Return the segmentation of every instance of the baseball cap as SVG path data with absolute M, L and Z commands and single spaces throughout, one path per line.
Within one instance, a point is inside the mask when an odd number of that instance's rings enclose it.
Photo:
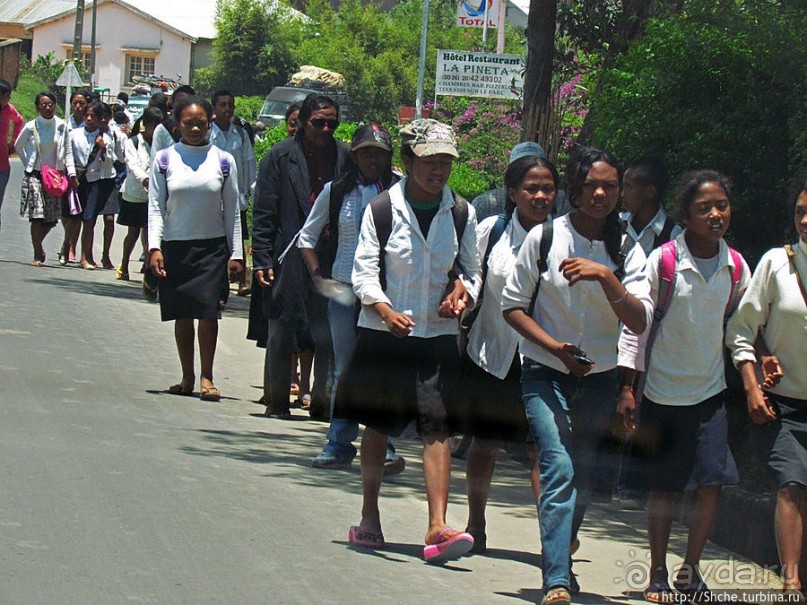
M 392 144 L 390 134 L 384 127 L 377 124 L 367 124 L 359 127 L 354 133 L 351 142 L 351 151 L 355 151 L 367 147 L 376 147 L 392 152 Z
M 403 145 L 409 146 L 417 157 L 425 157 L 440 154 L 448 154 L 455 158 L 459 157 L 455 137 L 451 127 L 432 119 L 418 119 L 411 122 L 400 131 Z
M 542 146 L 535 142 L 531 141 L 525 141 L 514 146 L 511 151 L 509 161 L 511 164 L 517 160 L 524 157 L 540 157 L 546 159 L 547 155 Z

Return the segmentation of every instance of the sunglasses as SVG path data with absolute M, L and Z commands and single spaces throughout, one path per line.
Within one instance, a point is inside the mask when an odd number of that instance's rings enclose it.
M 308 121 L 316 128 L 321 129 L 326 126 L 332 131 L 337 129 L 340 124 L 339 120 L 333 119 L 313 118 Z

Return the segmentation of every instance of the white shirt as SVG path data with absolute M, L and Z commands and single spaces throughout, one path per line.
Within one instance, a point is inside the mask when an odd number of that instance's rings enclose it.
M 148 203 L 148 189 L 145 185 L 145 181 L 149 177 L 151 165 L 151 147 L 145 140 L 142 134 L 138 134 L 135 138 L 128 138 L 125 143 L 125 157 L 127 172 L 124 182 L 121 187 L 121 192 L 125 201 L 136 203 Z M 135 147 L 135 139 L 139 143 Z
M 775 248 L 763 255 L 736 312 L 727 326 L 726 343 L 730 348 L 735 366 L 744 361 L 757 361 L 753 346 L 757 334 L 761 332 L 768 350 L 778 358 L 783 370 L 783 376 L 777 385 L 767 390 L 784 396 L 803 400 L 807 398 L 807 306 L 801 293 L 791 264 L 783 248 Z M 803 283 L 807 286 L 807 244 L 801 240 L 794 248 L 796 265 L 801 275 Z
M 395 311 L 409 315 L 416 324 L 412 329 L 411 336 L 427 338 L 458 333 L 458 320 L 441 318 L 437 313 L 448 283 L 448 276 L 459 250 L 459 261 L 464 269 L 464 275 L 460 277 L 472 301 L 478 297 L 481 276 L 479 255 L 476 240 L 476 220 L 474 208 L 468 204 L 468 217 L 462 240 L 458 244 L 451 208 L 455 205 L 449 186 L 443 186 L 442 199 L 428 231 L 428 237 L 424 239 L 413 211 L 404 198 L 405 178 L 389 190 L 392 204 L 392 223 L 390 236 L 386 246 L 385 267 L 387 290 L 382 290 L 379 278 L 379 244 L 372 212 L 368 211 L 364 214 L 352 272 L 353 289 L 363 305 L 358 322 L 358 326 L 387 332 L 387 326 L 371 306 L 379 302 L 389 303 Z
M 338 237 L 336 253 L 332 270 L 332 279 L 351 284 L 353 263 L 358 242 L 363 213 L 371 200 L 381 192 L 379 184 L 374 182 L 366 186 L 358 182 L 356 187 L 346 194 L 342 202 L 339 214 Z M 317 198 L 301 230 L 297 245 L 300 248 L 314 249 L 323 230 L 329 222 L 331 182 L 328 182 Z
M 237 178 L 237 168 L 231 156 L 209 144 L 202 146 L 190 146 L 180 142 L 168 149 L 168 167 L 164 175 L 160 170 L 158 157 L 152 163 L 149 192 L 148 231 L 149 249 L 159 249 L 162 241 L 209 239 L 227 237 L 232 259 L 243 259 L 240 214 L 238 203 Z M 220 154 L 228 155 L 230 162 L 230 175 L 225 179 L 221 170 Z
M 468 356 L 481 368 L 500 379 L 504 379 L 508 373 L 518 348 L 520 336 L 505 320 L 501 310 L 504 287 L 527 233 L 514 213 L 500 239 L 494 244 L 489 256 L 481 307 L 470 331 L 467 349 Z M 480 258 L 484 260 L 484 256 L 493 227 L 498 220 L 498 216 L 491 216 L 482 221 L 477 228 L 477 235 Z
M 124 154 L 124 147 L 125 137 L 119 132 L 109 129 L 102 134 L 106 147 L 103 153 L 99 151 L 89 166 L 87 163 L 97 137 L 100 133 L 100 130 L 88 131 L 83 126 L 70 131 L 70 138 L 75 165 L 86 168 L 86 181 L 93 182 L 104 179 L 115 178 L 117 174 L 113 163 L 125 161 Z
M 175 142 L 171 134 L 161 122 L 155 129 L 152 138 L 152 143 L 153 153 L 156 153 L 161 150 L 175 144 Z
M 598 282 L 581 281 L 571 286 L 559 269 L 560 262 L 568 258 L 581 257 L 603 264 L 613 271 L 618 268 L 608 254 L 603 241 L 586 239 L 574 229 L 570 214 L 553 220 L 553 242 L 547 258 L 547 271 L 539 275 L 541 282 L 532 318 L 555 340 L 576 345 L 596 363 L 591 372 L 598 373 L 613 369 L 617 364 L 617 345 L 620 334 L 620 323 Z M 539 276 L 537 271 L 540 245 L 544 225 L 539 225 L 528 233 L 517 257 L 513 270 L 507 280 L 503 296 L 502 309 L 528 309 Z M 651 320 L 652 309 L 649 286 L 644 268 L 646 258 L 640 247 L 634 246 L 626 257 L 623 283 L 628 291 L 644 304 L 648 326 Z M 520 337 L 520 354 L 561 372 L 569 373 L 568 368 L 556 357 L 532 341 Z
M 625 234 L 641 246 L 647 256 L 654 248 L 656 237 L 660 236 L 666 222 L 668 215 L 663 208 L 659 208 L 659 210 L 646 226 L 638 234 L 632 224 L 633 218 L 633 214 L 629 212 L 624 212 L 620 213 L 620 217 L 626 224 L 626 230 Z M 670 239 L 675 239 L 683 230 L 677 223 L 673 228 L 670 235 Z
M 698 269 L 696 262 L 686 244 L 685 234 L 681 234 L 675 240 L 680 253 L 673 292 L 665 317 L 661 320 L 647 366 L 647 376 L 644 393 L 653 402 L 663 405 L 694 405 L 718 394 L 726 388 L 723 356 L 724 316 L 731 289 L 731 275 L 734 265 L 725 240 L 719 242 L 718 269 L 707 282 Z M 647 276 L 650 283 L 653 305 L 657 304 L 661 250 L 655 249 L 647 261 Z M 748 286 L 751 272 L 743 259 L 742 275 L 738 287 L 741 292 Z M 644 356 L 644 347 L 640 346 L 638 354 Z
M 210 130 L 210 141 L 216 146 L 232 155 L 238 168 L 238 182 L 240 211 L 246 211 L 248 206 L 248 198 L 251 193 L 256 181 L 257 174 L 256 157 L 248 136 L 244 129 L 231 124 L 227 131 L 222 131 L 214 121 Z

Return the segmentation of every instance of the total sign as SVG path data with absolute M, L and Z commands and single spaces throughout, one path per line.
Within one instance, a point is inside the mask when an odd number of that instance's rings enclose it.
M 487 4 L 487 27 L 492 28 L 496 28 L 498 23 L 498 2 L 495 0 L 459 0 L 457 11 L 457 25 L 460 27 L 484 27 L 485 23 L 485 10 Z

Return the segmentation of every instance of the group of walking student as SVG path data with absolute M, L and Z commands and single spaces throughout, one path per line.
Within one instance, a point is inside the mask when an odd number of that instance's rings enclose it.
M 268 417 L 289 419 L 293 354 L 309 349 L 315 352 L 311 410 L 331 420 L 326 442 L 312 464 L 319 469 L 347 469 L 358 452 L 354 443 L 363 424 L 360 454 L 363 499 L 358 522 L 348 529 L 348 543 L 356 548 L 384 549 L 380 494 L 383 477 L 405 468 L 392 442 L 413 425 L 420 436 L 428 511 L 422 558 L 434 564 L 487 550 L 485 511 L 498 450 L 505 442 L 527 447 L 540 527 L 544 604 L 568 605 L 581 588 L 571 566 L 592 491 L 610 472 L 614 415 L 627 436 L 622 446 L 619 487 L 647 497 L 651 573 L 643 598 L 655 603 L 708 602 L 711 596 L 698 565 L 718 511 L 721 487 L 739 482 L 729 443 L 723 350 L 726 344 L 741 375 L 758 442 L 779 485 L 775 529 L 785 591 L 794 602 L 805 602 L 800 578 L 807 481 L 807 181 L 801 180 L 787 203 L 797 241 L 764 254 L 753 275 L 743 257 L 723 240 L 733 215 L 730 179 L 714 170 L 696 169 L 681 176 L 673 193 L 675 218 L 663 209 L 669 183 L 663 163 L 653 157 L 636 160 L 625 169 L 607 150 L 585 147 L 575 149 L 565 170 L 565 191 L 560 191 L 560 174 L 539 144 L 527 141 L 513 147 L 502 188 L 469 203 L 447 186 L 459 147 L 451 127 L 432 119 L 415 119 L 400 130 L 403 176 L 392 167 L 393 143 L 388 130 L 377 124 L 360 125 L 348 145 L 334 139 L 340 108 L 330 97 L 314 93 L 287 114 L 290 137 L 274 145 L 256 168 L 249 139 L 231 122 L 233 95 L 221 90 L 210 103 L 187 89 L 174 94 L 172 119 L 149 109 L 128 141 L 107 135 L 108 111 L 99 103 L 86 105 L 83 128 L 70 130 L 53 115 L 53 98 L 46 92 L 36 98 L 40 116 L 24 127 L 16 143 L 26 169 L 22 198 L 29 205 L 35 261 L 45 262 L 41 239 L 70 208 L 42 190 L 41 164 L 64 167 L 82 203 L 84 230 L 91 229 L 114 183 L 114 162 L 126 161 L 123 201 L 138 205 L 134 227 L 147 227 L 150 270 L 158 288 L 162 321 L 172 321 L 183 375 L 168 391 L 191 396 L 196 386 L 194 346 L 197 330 L 201 360 L 199 397 L 218 401 L 212 371 L 224 288 L 244 272 L 245 209 L 253 197 L 252 243 L 254 276 L 249 330 L 266 349 L 263 399 Z M 446 521 L 451 467 L 449 436 L 472 436 L 467 463 L 468 518 L 462 530 Z M 683 563 L 669 576 L 666 558 L 676 494 L 694 491 Z M 128 258 L 140 233 L 128 231 L 120 273 L 128 277 Z M 91 243 L 83 241 L 81 264 L 92 264 Z

